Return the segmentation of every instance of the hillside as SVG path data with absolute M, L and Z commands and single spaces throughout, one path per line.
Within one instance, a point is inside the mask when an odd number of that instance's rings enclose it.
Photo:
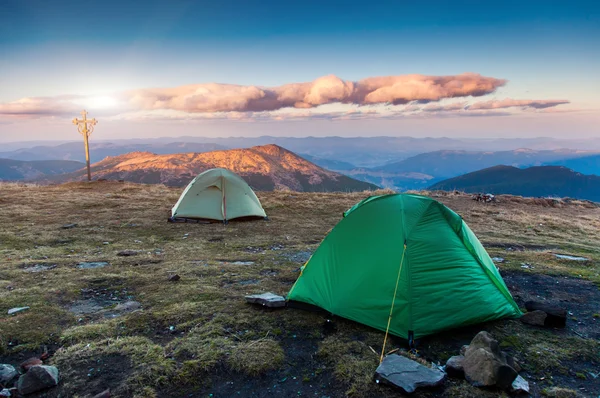
M 565 159 L 549 163 L 549 164 L 563 166 L 579 172 L 583 174 L 587 174 L 600 175 L 600 155 L 593 155 L 589 156 L 585 156 L 571 159 Z
M 203 153 L 194 153 L 159 155 L 147 152 L 135 152 L 105 159 L 92 165 L 93 179 L 123 180 L 142 183 L 160 183 L 170 186 L 186 186 L 190 180 L 203 171 L 216 167 L 227 168 L 242 176 L 254 189 L 266 191 L 277 189 L 288 189 L 298 191 L 358 191 L 376 189 L 375 185 L 363 182 L 322 168 L 285 149 L 275 145 L 267 145 L 243 149 L 236 149 Z M 61 182 L 82 180 L 86 177 L 84 171 L 56 177 L 53 181 Z
M 0 349 L 0 362 L 17 365 L 48 350 L 47 364 L 59 367 L 61 381 L 58 387 L 31 397 L 91 397 L 109 388 L 113 397 L 271 397 L 396 398 L 403 394 L 372 379 L 379 357 L 385 333 L 354 322 L 296 308 L 262 309 L 245 303 L 244 295 L 271 292 L 286 296 L 299 275 L 300 268 L 342 217 L 342 212 L 366 197 L 367 193 L 314 193 L 262 192 L 257 193 L 271 221 L 233 222 L 227 224 L 173 224 L 165 221 L 183 189 L 126 183 L 94 182 L 47 186 L 0 184 Z M 507 319 L 444 332 L 420 340 L 416 353 L 421 360 L 442 365 L 481 330 L 489 331 L 509 354 L 517 357 L 531 388 L 531 397 L 598 397 L 600 388 L 596 374 L 600 362 L 598 316 L 600 272 L 600 208 L 581 202 L 566 203 L 501 196 L 497 203 L 485 204 L 472 201 L 468 195 L 444 194 L 435 197 L 462 216 L 492 257 L 503 257 L 497 265 L 507 286 L 519 306 L 532 299 L 562 306 L 569 311 L 566 329 L 546 329 Z M 410 397 L 509 397 L 499 391 L 474 387 L 464 380 L 448 378 L 439 389 L 417 391 Z M 390 335 L 386 350 L 407 349 L 407 341 Z M 554 252 L 587 257 L 589 261 L 569 261 L 555 257 Z M 104 268 L 79 268 L 83 262 L 104 262 Z M 31 308 L 15 315 L 7 315 L 8 309 L 26 306 Z M 117 255 L 124 250 L 134 253 L 128 256 Z M 558 386 L 562 395 L 550 395 Z M 178 281 L 168 280 L 176 273 Z
M 533 197 L 545 197 L 549 196 L 585 199 L 600 202 L 600 176 L 582 174 L 561 166 L 541 166 L 522 169 L 510 166 L 495 166 L 439 182 L 429 188 L 433 190 L 459 190 L 472 193 L 483 192 L 497 194 L 509 194 Z
M 569 159 L 576 161 L 578 157 L 583 157 L 595 152 L 568 149 L 548 150 L 534 150 L 524 148 L 506 151 L 483 151 L 443 150 L 423 153 L 395 162 L 380 166 L 366 169 L 362 168 L 343 172 L 358 179 L 374 183 L 381 186 L 402 190 L 423 189 L 428 186 L 446 179 L 501 164 L 522 168 L 526 167 L 543 165 L 553 162 L 562 161 Z
M 85 164 L 77 161 L 52 160 L 36 161 L 21 161 L 9 159 L 0 159 L 0 181 L 13 181 L 30 180 L 42 178 L 48 176 L 66 173 L 70 173 L 85 167 Z
M 210 143 L 172 142 L 164 143 L 156 142 L 152 143 L 140 142 L 127 143 L 95 142 L 91 139 L 90 146 L 90 152 L 91 162 L 97 162 L 109 156 L 116 156 L 136 151 L 146 151 L 158 154 L 165 154 L 199 152 L 199 153 L 217 150 L 227 149 L 227 147 L 221 145 Z M 85 161 L 85 155 L 83 142 L 69 142 L 54 146 L 46 145 L 35 146 L 30 148 L 23 148 L 6 152 L 0 152 L 0 158 L 29 161 L 32 160 L 70 160 Z

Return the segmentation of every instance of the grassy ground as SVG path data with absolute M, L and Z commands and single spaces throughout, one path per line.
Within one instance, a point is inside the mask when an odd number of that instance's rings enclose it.
M 60 367 L 62 384 L 44 396 L 89 397 L 109 387 L 117 397 L 330 396 L 397 396 L 394 390 L 373 384 L 372 377 L 379 359 L 370 349 L 381 350 L 383 333 L 337 318 L 332 329 L 324 327 L 324 315 L 293 309 L 270 311 L 244 304 L 245 294 L 269 291 L 285 295 L 297 277 L 299 269 L 327 232 L 340 220 L 342 212 L 368 194 L 340 194 L 276 192 L 258 194 L 271 221 L 218 224 L 172 224 L 165 221 L 181 190 L 161 186 L 103 182 L 44 187 L 9 184 L 0 185 L 0 363 L 14 363 L 47 349 L 54 354 L 48 362 Z M 567 330 L 555 331 L 528 327 L 515 320 L 494 322 L 423 339 L 418 355 L 427 360 L 442 363 L 481 330 L 488 330 L 520 360 L 535 396 L 600 395 L 598 330 L 600 321 L 600 208 L 584 202 L 563 203 L 501 196 L 497 204 L 479 204 L 462 195 L 445 195 L 437 198 L 462 215 L 492 255 L 506 259 L 499 267 L 518 304 L 537 295 L 564 304 L 572 313 Z M 493 397 L 500 393 L 477 389 L 462 381 L 448 380 L 443 388 L 420 396 Z M 111 265 L 95 269 L 77 269 L 77 263 L 86 261 L 106 261 Z M 577 262 L 556 259 L 555 252 L 588 257 L 591 261 Z M 141 311 L 129 311 L 117 305 L 133 299 L 142 305 Z M 6 315 L 8 308 L 30 305 L 31 309 L 14 316 Z M 136 256 L 116 256 L 122 250 L 140 251 Z M 392 339 L 390 348 L 406 346 L 400 339 Z M 174 273 L 182 278 L 175 283 L 167 279 Z M 62 225 L 76 222 L 76 227 L 63 230 Z M 39 272 L 30 272 L 33 266 L 49 268 Z

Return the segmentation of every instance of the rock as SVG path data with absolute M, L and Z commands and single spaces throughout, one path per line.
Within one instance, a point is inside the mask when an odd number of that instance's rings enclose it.
M 264 294 L 246 296 L 246 303 L 260 304 L 264 306 L 272 308 L 285 307 L 286 303 L 285 298 L 281 296 L 269 292 Z
M 406 393 L 413 393 L 417 388 L 426 387 L 434 387 L 442 384 L 446 376 L 442 371 L 429 368 L 400 355 L 392 354 L 385 357 L 377 369 L 375 375 L 375 379 L 377 383 L 384 382 L 396 386 Z
M 544 326 L 549 327 L 564 328 L 566 325 L 567 309 L 555 305 L 539 302 L 533 301 L 529 301 L 525 303 L 526 310 L 531 312 L 539 310 L 545 312 L 547 316 L 544 322 Z
M 536 326 L 545 326 L 545 321 L 547 317 L 547 315 L 544 311 L 536 310 L 535 311 L 529 312 L 526 313 L 522 315 L 520 319 L 523 323 Z
M 5 389 L 0 390 L 0 397 L 11 397 L 11 393 L 9 389 L 3 388 Z
M 464 356 L 469 346 L 467 345 L 463 345 L 460 350 L 460 355 Z
M 175 274 L 176 275 L 171 275 L 168 280 L 171 281 L 178 281 L 182 278 L 179 275 Z
M 516 379 L 513 382 L 510 389 L 510 392 L 516 394 L 520 394 L 529 393 L 529 383 L 524 378 L 519 375 L 518 375 Z
M 102 268 L 109 265 L 109 263 L 107 262 L 82 262 L 77 264 L 77 268 L 82 269 L 87 269 Z
M 469 351 L 463 362 L 463 366 L 465 374 L 465 378 L 473 385 L 479 387 L 486 387 L 497 386 L 501 388 L 508 388 L 517 376 L 517 372 L 507 364 L 498 359 L 492 352 L 483 348 Z
M 66 224 L 61 226 L 61 229 L 71 229 L 77 227 L 78 224 L 74 223 L 70 224 Z
M 590 261 L 590 259 L 585 257 L 575 256 L 566 255 L 558 254 L 554 254 L 556 258 L 565 260 L 576 261 L 581 261 L 585 262 L 586 261 Z
M 522 369 L 520 365 L 515 358 L 514 358 L 503 353 L 505 357 L 507 364 L 511 367 L 518 373 L 520 373 Z
M 57 265 L 55 264 L 35 264 L 35 265 L 28 267 L 24 268 L 23 271 L 26 272 L 35 273 L 44 271 L 51 270 L 57 267 Z
M 462 363 L 466 379 L 474 386 L 481 387 L 497 386 L 501 388 L 509 388 L 517 376 L 517 372 L 507 362 L 506 354 L 500 351 L 498 343 L 489 333 L 482 331 L 476 335 L 465 352 L 465 357 Z
M 32 366 L 44 365 L 41 359 L 34 357 L 28 359 L 20 364 L 20 367 L 25 374 Z
M 134 250 L 125 250 L 117 253 L 117 256 L 134 256 L 139 254 L 139 252 Z
M 496 263 L 504 263 L 505 261 L 505 259 L 501 257 L 492 257 L 492 261 Z
M 57 368 L 53 366 L 38 365 L 30 367 L 29 371 L 20 377 L 17 385 L 19 393 L 23 395 L 29 394 L 47 389 L 58 385 L 59 381 L 59 373 Z
M 141 309 L 141 303 L 140 303 L 136 301 L 127 301 L 127 302 L 120 304 L 117 305 L 114 309 L 115 311 L 124 312 L 132 312 Z
M 8 310 L 8 315 L 11 315 L 19 313 L 27 310 L 31 308 L 28 306 L 25 307 L 18 307 L 12 308 Z
M 7 364 L 0 364 L 0 385 L 7 386 L 19 375 L 15 368 L 11 365 Z
M 464 378 L 464 371 L 463 366 L 464 356 L 460 355 L 458 356 L 454 356 L 449 359 L 446 364 L 446 368 L 445 369 L 448 376 L 455 378 Z
M 110 389 L 108 389 L 94 396 L 93 398 L 111 398 Z

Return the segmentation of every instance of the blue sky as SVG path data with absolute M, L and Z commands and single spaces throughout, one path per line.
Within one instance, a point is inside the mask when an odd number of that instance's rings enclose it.
M 59 98 L 69 94 L 97 99 L 77 102 L 104 116 L 112 131 L 132 131 L 131 124 L 147 131 L 147 113 L 142 120 L 135 120 L 136 112 L 127 117 L 117 117 L 117 95 L 123 91 L 211 83 L 274 87 L 314 80 L 331 74 L 349 82 L 373 77 L 406 75 L 449 76 L 470 72 L 508 81 L 480 99 L 463 98 L 469 106 L 474 100 L 566 100 L 570 103 L 544 108 L 508 108 L 511 114 L 491 113 L 488 117 L 470 118 L 449 115 L 423 115 L 400 108 L 379 104 L 373 108 L 385 116 L 389 132 L 411 126 L 416 135 L 439 135 L 442 116 L 462 119 L 447 124 L 468 127 L 444 132 L 455 135 L 470 129 L 489 135 L 511 134 L 527 126 L 527 135 L 561 135 L 557 126 L 573 125 L 580 136 L 598 136 L 600 73 L 600 6 L 597 2 L 567 1 L 490 2 L 392 1 L 348 2 L 305 1 L 299 2 L 265 1 L 143 1 L 73 1 L 4 0 L 0 18 L 0 140 L 11 140 L 11 135 L 33 130 L 32 139 L 44 134 L 61 139 L 69 135 L 60 128 L 65 117 L 52 106 L 27 110 L 15 112 L 14 102 L 37 97 Z M 270 117 L 245 112 L 241 115 L 219 114 L 217 124 L 223 133 L 256 135 L 263 123 L 278 123 L 283 135 L 288 123 L 298 123 L 302 115 L 273 122 Z M 206 131 L 207 121 L 185 108 L 158 110 L 152 104 L 154 122 L 161 114 L 168 133 Z M 313 119 L 314 114 L 363 110 L 363 104 L 334 104 L 313 107 L 302 122 L 321 129 Z M 361 134 L 356 120 L 340 119 L 329 125 L 322 134 Z M 180 112 L 189 113 L 192 119 L 181 123 Z M 498 129 L 498 118 L 507 127 Z M 390 118 L 383 108 L 399 117 Z M 175 119 L 167 111 L 179 112 Z M 268 126 L 267 130 L 277 130 L 277 126 Z M 441 105 L 451 101 L 443 97 Z

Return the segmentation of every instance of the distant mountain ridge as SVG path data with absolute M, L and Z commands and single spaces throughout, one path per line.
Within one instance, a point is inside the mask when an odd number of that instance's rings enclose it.
M 600 176 L 582 174 L 561 166 L 539 166 L 522 169 L 510 166 L 501 165 L 488 168 L 439 182 L 431 186 L 431 190 L 457 190 L 472 193 L 510 194 L 532 197 L 545 197 L 549 196 L 577 198 L 600 202 Z
M 210 143 L 191 143 L 187 142 L 155 143 L 148 144 L 144 143 L 132 144 L 116 144 L 108 142 L 96 142 L 90 141 L 90 154 L 91 162 L 95 163 L 109 156 L 116 156 L 136 151 L 146 151 L 158 154 L 187 153 L 194 152 L 202 153 L 217 150 L 226 149 L 228 148 L 221 145 Z M 0 158 L 4 158 L 29 161 L 34 160 L 70 160 L 85 161 L 85 155 L 83 142 L 71 142 L 53 146 L 38 146 L 30 148 L 24 148 L 8 152 L 0 152 Z
M 15 181 L 32 180 L 47 176 L 73 172 L 84 167 L 84 163 L 74 161 L 56 160 L 28 161 L 23 161 L 8 159 L 0 159 L 0 181 Z
M 218 167 L 226 168 L 242 176 L 254 189 L 261 190 L 287 189 L 297 191 L 359 191 L 377 189 L 376 185 L 357 180 L 322 168 L 283 148 L 276 145 L 266 145 L 243 149 L 236 149 L 198 153 L 191 153 L 159 155 L 148 152 L 134 152 L 105 159 L 92 165 L 93 179 L 102 179 L 123 180 L 142 183 L 161 183 L 171 186 L 185 186 L 198 174 L 208 169 Z M 58 182 L 85 180 L 85 171 L 62 175 L 50 180 Z
M 551 165 L 555 162 L 571 162 L 575 164 L 581 159 L 593 158 L 589 154 L 598 154 L 594 152 L 568 149 L 546 150 L 541 151 L 524 148 L 514 150 L 493 152 L 454 150 L 444 150 L 424 153 L 396 162 L 373 168 L 343 171 L 348 175 L 383 186 L 402 190 L 415 189 L 423 189 L 430 185 L 443 180 L 486 168 L 501 165 L 508 165 L 521 168 L 534 166 Z

